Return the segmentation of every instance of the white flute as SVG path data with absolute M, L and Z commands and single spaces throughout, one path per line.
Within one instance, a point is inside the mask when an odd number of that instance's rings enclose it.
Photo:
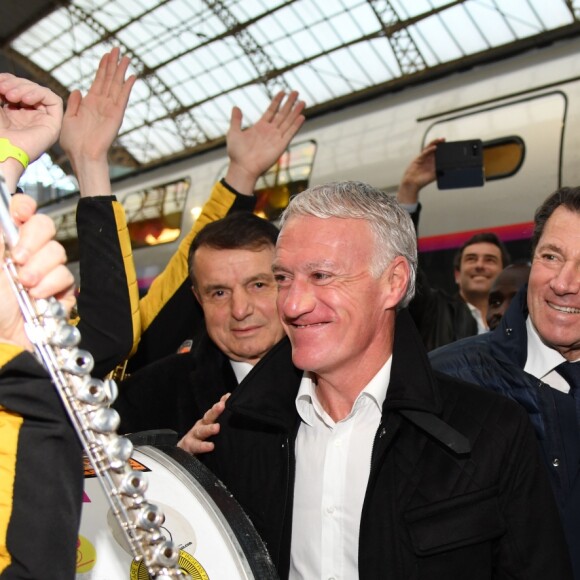
M 179 550 L 160 532 L 165 517 L 158 507 L 148 502 L 145 496 L 147 485 L 146 477 L 142 472 L 133 470 L 129 462 L 133 449 L 132 441 L 116 433 L 121 418 L 110 406 L 117 396 L 117 386 L 114 381 L 97 379 L 90 376 L 94 362 L 91 353 L 77 348 L 81 336 L 77 328 L 68 324 L 65 310 L 56 299 L 40 300 L 32 299 L 19 281 L 15 266 L 6 250 L 3 266 L 21 309 L 27 335 L 34 347 L 36 356 L 49 374 L 80 440 L 86 454 L 103 488 L 112 510 L 127 540 L 135 559 L 144 563 L 150 576 L 156 580 L 191 579 L 178 565 Z M 0 172 L 0 225 L 8 251 L 18 242 L 18 230 L 9 215 L 10 196 L 4 178 Z

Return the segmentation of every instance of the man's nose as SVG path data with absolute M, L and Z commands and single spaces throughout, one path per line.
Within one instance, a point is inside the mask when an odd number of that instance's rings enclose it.
M 560 295 L 569 294 L 580 294 L 580 262 L 569 260 L 564 262 L 562 266 L 550 282 L 550 287 L 555 293 Z
M 298 280 L 294 279 L 288 286 L 279 289 L 278 300 L 278 309 L 283 318 L 290 320 L 298 318 L 300 316 L 313 310 L 316 301 L 312 287 L 304 280 Z
M 253 303 L 251 298 L 245 290 L 236 288 L 232 293 L 231 310 L 232 317 L 238 320 L 242 320 L 248 316 L 253 312 Z

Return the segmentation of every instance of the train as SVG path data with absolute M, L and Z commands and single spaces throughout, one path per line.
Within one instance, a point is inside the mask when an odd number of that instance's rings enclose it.
M 431 139 L 441 137 L 449 141 L 481 139 L 486 183 L 480 187 L 441 189 L 431 184 L 421 192 L 422 209 L 418 241 L 421 261 L 435 284 L 446 288 L 452 283 L 452 254 L 469 236 L 480 231 L 496 231 L 516 260 L 528 258 L 534 210 L 551 192 L 564 185 L 573 186 L 580 183 L 580 52 L 580 38 L 573 37 L 490 63 L 482 64 L 424 83 L 380 95 L 308 119 L 278 163 L 261 178 L 257 188 L 257 212 L 274 221 L 292 196 L 313 185 L 334 181 L 359 179 L 394 195 L 405 167 Z M 113 191 L 126 210 L 140 287 L 144 292 L 154 277 L 160 272 L 196 218 L 214 183 L 226 174 L 227 160 L 225 145 L 158 167 L 132 173 L 113 181 Z M 41 207 L 57 222 L 57 238 L 65 245 L 73 270 L 78 253 L 74 215 L 78 193 Z

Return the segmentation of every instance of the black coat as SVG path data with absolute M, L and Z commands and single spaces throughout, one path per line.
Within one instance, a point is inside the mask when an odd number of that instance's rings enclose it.
M 555 505 L 527 416 L 514 402 L 432 371 L 418 334 L 405 310 L 397 318 L 391 378 L 383 408 L 383 416 L 375 438 L 370 476 L 361 519 L 359 554 L 360 578 L 421 579 L 457 579 L 521 578 L 526 580 L 571 577 L 563 536 Z M 216 451 L 200 457 L 226 485 L 247 512 L 267 546 L 282 578 L 287 577 L 289 567 L 294 471 L 294 442 L 299 423 L 295 401 L 302 373 L 291 364 L 290 343 L 285 339 L 269 352 L 234 391 L 220 420 L 221 430 L 215 438 Z M 208 368 L 190 364 L 188 380 L 180 381 L 180 389 L 188 389 L 188 395 L 179 394 L 179 401 L 187 400 L 190 409 L 205 403 L 212 404 L 228 388 L 221 384 L 196 382 L 205 374 L 219 380 L 225 366 L 213 363 Z M 120 410 L 122 414 L 139 406 L 136 381 L 122 399 L 133 398 L 133 403 Z M 138 425 L 142 428 L 179 426 L 177 420 L 172 424 Z M 156 374 L 160 381 L 164 375 L 158 366 Z M 149 372 L 144 382 L 155 380 Z M 198 417 L 191 417 L 189 428 Z

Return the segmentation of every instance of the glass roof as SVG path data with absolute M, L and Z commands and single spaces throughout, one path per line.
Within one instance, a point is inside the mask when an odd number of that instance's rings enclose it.
M 327 104 L 333 100 L 479 53 L 574 23 L 579 3 L 567 0 L 310 0 L 75 0 L 61 7 L 11 41 L 11 48 L 53 77 L 68 91 L 78 88 L 86 92 L 102 54 L 115 45 L 131 58 L 132 69 L 138 76 L 117 144 L 127 151 L 133 167 L 153 164 L 224 138 L 233 104 L 240 106 L 248 123 L 254 122 L 273 94 L 282 89 L 297 89 L 309 107 Z

